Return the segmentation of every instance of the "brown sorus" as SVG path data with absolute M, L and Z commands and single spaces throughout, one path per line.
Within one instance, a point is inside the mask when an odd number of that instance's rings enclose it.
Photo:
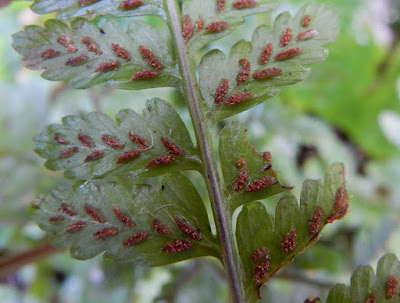
M 323 209 L 319 206 L 313 215 L 313 216 L 309 221 L 309 234 L 310 236 L 314 236 L 318 234 L 319 230 L 319 227 L 322 219 L 323 213 Z
M 93 234 L 93 237 L 96 239 L 102 239 L 116 235 L 120 230 L 114 227 L 103 227 Z
M 82 221 L 78 221 L 74 223 L 67 226 L 66 231 L 67 232 L 72 233 L 78 231 L 82 229 L 86 226 L 86 223 Z
M 308 27 L 310 24 L 311 20 L 311 16 L 307 15 L 303 17 L 302 24 L 303 27 Z
M 270 68 L 262 70 L 253 73 L 253 78 L 256 79 L 265 79 L 277 76 L 281 74 L 282 74 L 282 70 L 279 68 Z
M 112 43 L 111 46 L 116 55 L 128 61 L 132 60 L 131 59 L 131 57 L 130 53 L 119 44 L 115 43 Z
M 288 233 L 287 233 L 281 244 L 285 252 L 288 253 L 292 251 L 296 248 L 297 242 L 297 238 L 296 229 L 294 228 Z
M 154 70 L 150 69 L 144 69 L 146 70 L 142 70 L 135 73 L 131 78 L 132 81 L 141 80 L 145 80 L 152 79 L 158 76 L 158 72 Z
M 125 0 L 120 4 L 119 9 L 125 10 L 130 9 L 136 8 L 144 3 L 140 0 Z
M 248 8 L 253 7 L 258 5 L 258 3 L 254 0 L 238 0 L 233 3 L 232 7 L 239 9 Z
M 251 67 L 249 59 L 243 58 L 239 60 L 239 64 L 243 66 L 242 67 L 241 70 L 240 70 L 236 80 L 237 80 L 237 85 L 239 85 L 247 80 L 248 77 L 250 73 L 250 69 Z
M 175 161 L 175 158 L 172 156 L 161 156 L 156 158 L 155 158 L 149 161 L 146 166 L 147 167 L 149 168 L 161 165 L 165 165 Z
M 260 63 L 261 65 L 265 65 L 268 61 L 270 58 L 273 51 L 273 45 L 271 43 L 267 43 L 264 48 L 261 54 L 260 59 Z
M 65 213 L 70 216 L 76 216 L 77 214 L 77 212 L 76 212 L 68 205 L 64 203 L 62 203 L 59 209 L 60 210 L 64 213 Z
M 212 22 L 207 25 L 206 30 L 209 32 L 217 32 L 221 31 L 226 30 L 229 24 L 225 21 L 215 21 L 217 22 Z
M 193 240 L 199 241 L 201 240 L 201 236 L 200 231 L 188 223 L 187 220 L 181 217 L 177 217 L 176 219 L 175 217 L 175 222 L 180 230 Z
M 85 204 L 84 207 L 84 211 L 94 220 L 100 223 L 104 223 L 105 221 L 105 220 L 101 214 L 93 207 L 87 204 Z
M 126 163 L 136 158 L 140 155 L 140 152 L 136 150 L 128 150 L 123 153 L 123 154 L 119 156 L 116 162 L 116 164 L 121 164 Z
M 219 13 L 223 10 L 226 0 L 217 0 L 217 12 Z
M 102 52 L 98 46 L 90 37 L 86 36 L 81 39 L 81 42 L 86 45 L 87 50 L 93 52 L 98 55 L 101 55 L 102 53 Z
M 246 189 L 246 192 L 256 192 L 260 191 L 269 186 L 273 184 L 277 183 L 277 181 L 275 178 L 268 176 L 262 179 L 253 181 L 253 182 L 248 185 Z
M 61 134 L 57 133 L 53 136 L 54 139 L 58 144 L 65 145 L 69 144 L 69 141 L 64 138 Z
M 321 303 L 321 299 L 319 297 L 315 296 L 310 296 L 312 297 L 307 298 L 305 302 L 303 303 Z
M 269 251 L 265 256 L 260 264 L 256 266 L 255 270 L 254 271 L 254 276 L 256 283 L 261 283 L 266 277 L 267 279 L 269 269 L 270 267 L 270 256 Z
M 66 48 L 68 51 L 72 52 L 76 52 L 78 50 L 75 46 L 72 39 L 69 37 L 65 35 L 62 35 L 57 38 L 57 42 Z
M 82 134 L 78 134 L 78 136 L 77 137 L 80 142 L 87 147 L 92 148 L 95 146 L 91 140 L 87 135 Z
M 164 68 L 160 61 L 158 59 L 151 50 L 147 48 L 142 45 L 140 45 L 139 48 L 140 53 L 143 59 L 145 59 L 149 65 L 157 69 L 161 70 Z
M 109 135 L 102 135 L 102 137 L 101 138 L 103 142 L 111 147 L 111 148 L 116 149 L 122 149 L 124 148 L 124 144 L 118 140 L 114 137 Z
M 70 147 L 65 149 L 61 151 L 60 151 L 59 156 L 60 160 L 62 158 L 66 158 L 69 157 L 78 152 L 78 148 L 76 147 Z
M 196 30 L 198 31 L 204 28 L 204 21 L 205 23 L 204 19 L 200 18 L 198 18 L 196 22 Z
M 309 29 L 301 33 L 299 33 L 296 39 L 297 41 L 302 40 L 303 40 L 311 39 L 315 37 L 320 33 L 317 30 L 313 29 Z
M 220 84 L 217 89 L 215 95 L 215 101 L 216 103 L 220 103 L 223 102 L 226 96 L 227 92 L 229 88 L 229 83 L 227 79 L 222 79 Z
M 292 30 L 290 28 L 286 28 L 281 37 L 281 47 L 287 46 L 289 43 L 292 36 Z
M 247 180 L 248 176 L 247 167 L 246 169 L 245 167 L 240 170 L 238 178 L 235 181 L 234 190 L 237 192 L 241 191 L 246 185 Z
M 183 21 L 182 29 L 182 33 L 185 45 L 186 44 L 187 44 L 190 39 L 191 38 L 193 34 L 193 30 L 194 30 L 192 25 L 191 22 L 189 15 L 185 15 Z
M 125 246 L 133 246 L 143 241 L 149 237 L 148 233 L 146 232 L 139 232 L 124 240 L 122 245 Z
M 165 148 L 168 152 L 169 153 L 178 156 L 185 156 L 185 155 L 182 151 L 177 144 L 176 144 L 169 138 L 165 137 L 161 137 L 161 140 Z
M 294 57 L 302 53 L 303 51 L 303 49 L 301 48 L 290 48 L 288 49 L 280 52 L 275 56 L 275 60 L 279 61 L 283 61 Z
M 225 105 L 232 105 L 240 103 L 254 97 L 254 96 L 252 93 L 248 92 L 239 92 L 241 93 L 236 93 L 232 95 L 227 99 L 225 101 Z
M 373 293 L 369 294 L 369 295 L 366 300 L 365 303 L 375 303 L 376 297 L 377 296 Z
M 268 151 L 267 151 L 263 153 L 264 160 L 266 163 L 270 163 L 271 161 L 271 153 Z
M 116 70 L 120 66 L 120 62 L 117 60 L 112 60 L 114 61 L 110 61 L 104 62 L 98 65 L 94 71 L 95 72 L 101 72 L 111 70 Z
M 193 244 L 191 241 L 178 239 L 178 240 L 173 241 L 165 244 L 162 249 L 163 252 L 173 253 L 185 251 L 190 249 L 193 245 Z
M 84 160 L 85 163 L 88 162 L 94 161 L 100 159 L 103 155 L 103 151 L 97 150 L 94 151 L 87 156 Z
M 69 58 L 65 61 L 65 65 L 68 66 L 77 66 L 82 64 L 88 60 L 88 56 L 81 54 L 81 55 Z
M 151 221 L 152 227 L 153 225 L 154 230 L 156 233 L 166 235 L 164 234 L 169 234 L 170 232 L 169 228 L 161 223 L 158 219 L 154 218 L 152 218 Z
M 243 158 L 238 159 L 236 163 L 236 166 L 239 168 L 246 166 L 246 159 L 242 157 Z
M 133 132 L 130 132 L 129 135 L 129 137 L 131 141 L 139 146 L 139 148 L 143 149 L 147 149 L 149 146 L 147 140 L 142 137 L 141 137 L 137 135 Z
M 64 217 L 59 215 L 58 216 L 54 216 L 49 218 L 50 223 L 51 222 L 62 221 L 64 220 Z
M 136 223 L 127 215 L 123 212 L 115 205 L 113 207 L 113 212 L 117 219 L 125 225 L 129 227 L 133 227 L 136 226 Z
M 263 247 L 256 249 L 253 254 L 252 256 L 252 260 L 255 262 L 258 262 L 262 256 L 265 256 L 269 254 L 269 249 L 264 247 Z
M 337 191 L 334 204 L 334 213 L 329 216 L 326 220 L 326 223 L 331 223 L 335 221 L 336 220 L 340 220 L 347 214 L 349 206 L 347 193 L 345 189 L 342 187 Z
M 86 6 L 94 3 L 100 1 L 98 0 L 79 0 L 80 5 L 82 6 Z
M 55 49 L 46 49 L 48 50 L 44 50 L 41 54 L 41 57 L 45 59 L 48 59 L 56 57 L 60 55 L 60 52 L 58 51 L 53 50 Z
M 398 286 L 397 287 L 398 281 L 397 277 L 393 274 L 391 275 L 390 275 L 386 284 L 386 298 L 390 299 L 393 298 L 396 294 Z

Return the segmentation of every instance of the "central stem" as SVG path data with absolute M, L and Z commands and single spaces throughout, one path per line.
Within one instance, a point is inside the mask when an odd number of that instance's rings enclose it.
M 204 169 L 204 173 L 212 207 L 218 235 L 221 242 L 222 250 L 222 257 L 229 285 L 231 290 L 232 298 L 234 303 L 244 303 L 245 301 L 243 286 L 240 280 L 241 274 L 240 263 L 233 239 L 232 224 L 231 216 L 224 203 L 221 192 L 221 187 L 216 165 L 211 150 L 211 132 L 205 121 L 196 89 L 197 86 L 194 80 L 194 73 L 192 69 L 184 42 L 181 29 L 181 16 L 177 0 L 166 0 L 170 24 L 173 35 L 183 77 L 184 91 L 187 98 L 187 102 L 196 135 L 197 142 L 200 150 Z

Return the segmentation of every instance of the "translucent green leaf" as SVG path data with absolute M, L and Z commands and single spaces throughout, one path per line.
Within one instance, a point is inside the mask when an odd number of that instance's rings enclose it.
M 45 132 L 34 138 L 37 153 L 42 157 L 47 159 L 46 167 L 52 170 L 65 170 L 66 178 L 100 178 L 106 175 L 118 175 L 125 173 L 138 177 L 151 177 L 173 172 L 199 169 L 200 162 L 197 150 L 194 148 L 188 132 L 179 116 L 170 104 L 158 99 L 154 99 L 147 102 L 143 118 L 133 111 L 128 109 L 120 111 L 116 116 L 116 123 L 105 114 L 94 112 L 83 117 L 69 116 L 63 118 L 63 124 L 54 124 L 49 126 Z M 158 165 L 154 160 L 159 158 Z
M 222 130 L 219 146 L 219 152 L 224 180 L 225 188 L 225 196 L 232 210 L 234 210 L 241 205 L 254 201 L 258 199 L 263 199 L 291 189 L 292 188 L 283 186 L 279 183 L 276 171 L 272 168 L 268 153 L 259 153 L 248 142 L 246 138 L 246 129 L 238 123 L 230 123 Z M 269 182 L 271 184 L 263 186 L 257 190 L 255 184 L 262 182 Z
M 105 251 L 105 257 L 117 261 L 131 261 L 150 266 L 159 266 L 201 256 L 218 256 L 219 248 L 211 231 L 204 205 L 197 191 L 188 179 L 181 174 L 164 178 L 162 187 L 153 187 L 146 185 L 133 186 L 125 187 L 116 183 L 107 183 L 100 189 L 90 182 L 79 182 L 71 189 L 60 188 L 45 196 L 36 204 L 35 219 L 42 229 L 52 234 L 54 245 L 62 247 L 71 247 L 71 253 L 74 258 L 81 259 L 89 259 Z M 177 221 L 183 222 L 185 228 L 178 228 Z
M 204 0 L 200 1 L 196 0 L 184 0 L 182 6 L 182 15 L 190 17 L 188 20 L 191 27 L 193 27 L 192 34 L 188 40 L 188 49 L 193 53 L 194 53 L 211 42 L 226 36 L 234 31 L 239 25 L 243 23 L 245 17 L 254 14 L 270 12 L 278 7 L 278 3 L 267 0 L 261 0 L 257 1 L 258 5 L 246 8 L 237 8 L 233 7 L 233 3 L 238 1 L 234 0 L 221 1 L 213 0 Z M 207 30 L 207 26 L 216 22 L 226 22 L 226 29 L 218 31 Z M 218 2 L 225 2 L 220 11 L 218 11 Z M 204 22 L 203 26 L 199 28 L 199 23 Z
M 338 284 L 333 287 L 328 296 L 327 303 L 334 303 L 338 302 L 349 303 L 368 303 L 372 302 L 383 303 L 389 303 L 400 302 L 399 280 L 400 278 L 400 263 L 394 254 L 387 254 L 380 259 L 377 266 L 377 273 L 375 274 L 371 266 L 359 266 L 353 273 L 351 279 L 351 286 L 347 287 L 342 284 Z
M 199 80 L 202 96 L 205 101 L 204 107 L 215 122 L 241 112 L 258 104 L 273 96 L 279 91 L 278 87 L 294 84 L 307 78 L 311 72 L 307 65 L 325 60 L 328 51 L 322 47 L 334 40 L 338 32 L 336 15 L 327 5 L 319 4 L 309 4 L 302 7 L 297 14 L 293 17 L 287 12 L 280 15 L 276 18 L 273 30 L 264 25 L 257 28 L 253 35 L 252 42 L 240 41 L 232 47 L 228 59 L 220 50 L 213 50 L 204 56 L 199 67 Z M 243 100 L 238 100 L 233 97 L 245 93 L 250 95 Z M 303 21 L 306 16 L 311 17 L 308 27 L 303 26 Z M 229 84 L 224 93 L 217 93 L 222 89 L 224 81 Z M 284 34 L 287 30 L 291 30 L 291 35 Z M 246 71 L 245 64 L 249 65 Z
M 59 19 L 71 19 L 83 16 L 92 18 L 103 15 L 111 15 L 117 17 L 131 17 L 145 15 L 159 15 L 160 17 L 165 18 L 165 13 L 163 9 L 163 0 L 147 0 L 137 1 L 143 3 L 130 9 L 121 9 L 120 5 L 125 1 L 121 0 L 116 1 L 112 0 L 43 0 L 35 0 L 33 5 L 31 7 L 33 11 L 39 14 L 43 14 L 53 12 L 58 12 L 57 17 Z
M 24 57 L 23 62 L 29 69 L 46 69 L 42 76 L 46 79 L 55 81 L 66 80 L 75 88 L 85 88 L 102 83 L 111 87 L 125 89 L 138 89 L 156 87 L 177 86 L 180 80 L 180 76 L 177 69 L 173 50 L 168 47 L 167 37 L 162 37 L 158 31 L 146 23 L 135 20 L 130 22 L 127 30 L 115 20 L 103 18 L 96 22 L 80 19 L 71 23 L 71 28 L 61 21 L 55 20 L 50 20 L 45 23 L 45 28 L 34 26 L 27 26 L 24 31 L 14 34 L 13 47 Z M 159 75 L 149 79 L 132 81 L 132 77 L 135 73 L 144 70 L 151 70 Z M 159 64 L 151 64 L 143 56 L 140 51 L 140 45 L 152 52 Z M 110 64 L 109 68 L 105 68 L 104 64 Z
M 245 289 L 250 303 L 258 300 L 260 289 L 281 267 L 292 261 L 294 257 L 316 241 L 322 228 L 333 219 L 339 219 L 346 214 L 348 207 L 348 197 L 345 187 L 344 168 L 343 164 L 333 164 L 326 173 L 324 184 L 316 180 L 306 180 L 303 185 L 299 206 L 296 198 L 288 195 L 282 198 L 277 205 L 274 219 L 267 212 L 264 205 L 258 201 L 244 205 L 243 209 L 238 218 L 236 234 L 242 263 L 246 274 L 245 283 Z M 260 253 L 259 258 L 255 258 L 256 252 L 264 249 L 264 253 Z

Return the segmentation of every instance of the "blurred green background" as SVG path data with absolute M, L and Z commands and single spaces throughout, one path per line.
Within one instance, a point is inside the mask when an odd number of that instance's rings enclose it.
M 281 94 L 254 109 L 240 115 L 239 119 L 248 126 L 250 141 L 258 150 L 271 150 L 274 167 L 279 171 L 281 183 L 297 186 L 293 193 L 297 195 L 305 178 L 321 178 L 330 162 L 341 161 L 346 164 L 349 190 L 351 194 L 351 212 L 345 219 L 325 229 L 318 243 L 299 256 L 263 289 L 263 302 L 296 303 L 316 294 L 325 299 L 329 287 L 338 282 L 349 283 L 350 272 L 359 264 L 375 265 L 378 258 L 388 251 L 400 255 L 400 40 L 400 6 L 397 0 L 332 0 L 323 2 L 332 4 L 341 15 L 341 32 L 336 42 L 329 46 L 330 54 L 326 62 L 314 66 L 311 77 L 305 82 L 283 89 Z M 29 24 L 42 24 L 45 19 L 53 16 L 38 16 L 31 12 L 27 1 L 0 1 L 0 66 L 0 302 L 145 302 L 228 302 L 227 288 L 221 267 L 213 259 L 199 259 L 161 268 L 152 269 L 136 267 L 131 264 L 113 264 L 98 257 L 90 261 L 75 261 L 62 251 L 10 271 L 9 261 L 23 252 L 33 253 L 47 241 L 46 235 L 30 220 L 29 204 L 37 194 L 47 192 L 57 184 L 66 183 L 61 173 L 49 172 L 42 166 L 44 161 L 34 154 L 31 138 L 50 123 L 58 123 L 62 116 L 73 114 L 78 115 L 91 111 L 102 111 L 113 116 L 121 109 L 129 107 L 141 113 L 147 98 L 162 97 L 174 105 L 189 126 L 190 120 L 182 102 L 172 89 L 157 89 L 138 91 L 119 91 L 98 87 L 81 91 L 70 89 L 62 83 L 43 80 L 39 71 L 26 70 L 20 63 L 20 57 L 11 47 L 11 35 Z M 253 16 L 248 19 L 242 29 L 212 46 L 227 50 L 246 31 L 245 38 L 252 36 L 249 30 L 272 16 Z M 274 15 L 284 10 L 295 11 L 305 0 L 279 1 L 282 5 Z M 264 202 L 273 212 L 278 196 Z

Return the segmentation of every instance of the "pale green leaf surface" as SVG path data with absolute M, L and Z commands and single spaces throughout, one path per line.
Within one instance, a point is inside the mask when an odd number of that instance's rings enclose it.
M 278 179 L 278 175 L 272 167 L 270 162 L 266 160 L 263 153 L 257 152 L 249 143 L 246 138 L 246 129 L 238 123 L 230 123 L 222 130 L 219 146 L 219 152 L 224 180 L 225 187 L 224 192 L 231 209 L 234 210 L 241 205 L 254 201 L 258 199 L 263 199 L 291 189 L 292 188 L 283 186 L 278 182 L 266 187 L 260 191 L 256 192 L 247 192 L 246 189 L 248 185 L 256 180 L 262 179 L 268 176 Z M 245 187 L 239 191 L 235 191 L 235 184 L 240 172 L 241 168 L 238 167 L 237 162 L 241 158 L 245 159 L 248 176 Z
M 143 185 L 125 187 L 117 183 L 108 182 L 99 189 L 93 184 L 89 182 L 78 182 L 73 189 L 58 188 L 51 193 L 42 197 L 36 206 L 35 219 L 41 228 L 53 235 L 52 240 L 56 246 L 65 247 L 71 247 L 71 253 L 74 258 L 85 260 L 104 252 L 106 258 L 116 261 L 130 261 L 149 266 L 160 266 L 196 257 L 209 255 L 218 257 L 219 248 L 211 231 L 205 207 L 198 193 L 191 182 L 184 175 L 174 175 L 164 179 L 162 188 Z M 197 241 L 191 239 L 179 229 L 174 220 L 178 217 L 186 219 L 188 223 L 199 230 L 201 235 L 201 240 Z M 177 252 L 162 252 L 163 245 L 178 239 L 190 241 L 194 244 L 188 250 Z M 132 246 L 122 246 L 124 240 L 140 232 L 148 233 L 148 238 Z M 119 230 L 114 236 L 95 238 L 94 234 L 102 228 L 113 227 Z M 151 222 L 154 217 L 169 229 L 169 234 L 160 234 L 156 233 Z M 128 227 L 118 219 L 113 211 L 115 207 L 137 225 Z M 84 209 L 86 204 L 94 208 L 103 219 L 101 223 L 93 219 Z M 76 232 L 65 232 L 68 226 L 79 221 L 85 222 L 86 226 Z M 60 210 L 62 202 L 66 204 L 77 214 L 72 216 Z M 54 216 L 61 216 L 65 219 L 59 221 L 49 221 Z
M 307 65 L 323 61 L 327 55 L 327 50 L 322 47 L 333 41 L 338 32 L 336 15 L 329 6 L 322 4 L 309 4 L 302 7 L 293 18 L 289 13 L 283 13 L 276 18 L 273 29 L 263 25 L 257 28 L 254 32 L 252 42 L 240 41 L 232 47 L 228 59 L 221 51 L 213 50 L 204 56 L 199 67 L 199 84 L 204 101 L 204 108 L 210 115 L 212 120 L 216 122 L 241 112 L 258 104 L 275 95 L 279 91 L 278 87 L 294 84 L 307 78 L 311 72 Z M 226 79 L 230 82 L 226 97 L 241 92 L 250 92 L 255 96 L 238 104 L 228 105 L 223 103 L 215 104 L 215 94 L 222 79 Z M 238 62 L 242 58 L 248 59 L 251 65 L 249 78 L 238 86 L 236 78 L 243 66 Z M 271 68 L 278 68 L 282 70 L 281 74 L 270 78 L 262 79 L 255 79 L 251 76 L 256 72 Z M 274 59 L 277 54 L 291 48 L 301 48 L 303 52 L 289 59 L 282 61 Z M 260 59 L 263 49 L 270 42 L 273 48 L 271 56 L 266 64 L 260 65 Z M 317 30 L 318 34 L 313 38 L 305 40 L 296 40 L 298 34 L 311 29 Z M 290 28 L 292 32 L 292 37 L 288 45 L 284 47 L 281 46 L 281 37 L 286 28 Z M 303 18 L 306 14 L 312 18 L 309 27 L 305 28 L 301 25 Z
M 315 180 L 306 180 L 303 185 L 299 206 L 296 198 L 288 195 L 284 196 L 277 204 L 274 220 L 267 212 L 264 205 L 259 202 L 255 202 L 244 205 L 243 209 L 238 218 L 236 234 L 242 263 L 245 270 L 246 276 L 244 283 L 246 292 L 250 302 L 254 302 L 258 300 L 260 287 L 269 280 L 281 267 L 290 262 L 296 255 L 300 253 L 308 246 L 312 244 L 317 240 L 319 233 L 326 224 L 326 219 L 335 212 L 334 206 L 337 193 L 340 188 L 345 188 L 346 183 L 344 175 L 344 168 L 343 164 L 333 164 L 328 170 L 325 176 L 324 185 L 321 181 Z M 252 261 L 253 252 L 262 247 L 269 249 L 271 259 L 268 274 L 261 282 L 260 284 L 255 281 L 254 272 L 259 262 Z M 283 248 L 282 242 L 286 236 L 294 228 L 297 236 L 297 244 L 293 250 L 286 253 Z M 323 211 L 317 234 L 310 234 L 310 227 L 309 223 L 319 206 Z
M 127 30 L 115 20 L 103 18 L 97 22 L 93 22 L 83 19 L 77 19 L 71 23 L 71 28 L 61 21 L 55 20 L 48 20 L 45 24 L 45 28 L 37 26 L 27 26 L 24 31 L 14 34 L 13 47 L 22 55 L 25 66 L 31 69 L 44 69 L 42 76 L 46 79 L 54 81 L 66 80 L 75 88 L 85 88 L 99 84 L 104 84 L 111 87 L 125 89 L 138 89 L 155 87 L 178 86 L 180 77 L 173 54 L 166 41 L 167 37 L 162 37 L 155 28 L 144 22 L 136 20 L 131 21 Z M 164 66 L 164 70 L 157 70 L 159 75 L 152 79 L 131 81 L 131 77 L 135 72 L 146 69 L 153 69 L 140 54 L 139 49 L 140 44 L 150 49 Z M 63 34 L 72 40 L 77 52 L 71 52 L 56 40 Z M 116 55 L 112 48 L 112 44 L 118 44 L 130 53 L 131 61 Z M 118 60 L 120 64 L 117 68 L 96 72 L 94 71 L 101 63 Z M 97 44 L 101 54 L 88 50 L 86 45 L 81 42 L 83 37 L 89 37 Z M 84 55 L 89 58 L 81 64 L 76 66 L 66 65 L 67 59 Z M 43 58 L 41 53 L 50 49 L 59 52 L 58 56 L 51 58 Z
M 133 111 L 128 109 L 120 111 L 116 116 L 116 123 L 105 114 L 94 112 L 83 117 L 69 116 L 62 118 L 63 125 L 55 124 L 48 126 L 46 131 L 34 138 L 36 151 L 39 155 L 47 160 L 46 167 L 52 170 L 65 170 L 66 178 L 79 178 L 83 179 L 104 177 L 106 175 L 118 175 L 125 173 L 138 177 L 151 177 L 173 172 L 199 169 L 199 159 L 198 152 L 193 146 L 190 136 L 183 122 L 171 105 L 164 101 L 158 99 L 154 99 L 147 102 L 147 106 L 142 117 Z M 166 137 L 172 140 L 183 152 L 184 156 L 170 155 L 161 141 L 161 137 Z M 138 157 L 127 163 L 117 164 L 117 160 L 126 150 L 136 150 L 141 153 Z M 150 160 L 162 156 L 173 156 L 176 161 L 154 167 L 145 167 Z M 101 140 L 103 135 L 111 135 L 125 145 L 123 149 L 114 149 Z M 131 141 L 129 136 L 129 132 L 133 132 L 147 141 L 148 148 L 143 149 L 137 144 Z M 103 151 L 103 157 L 94 161 L 84 162 L 87 156 L 96 150 Z M 69 157 L 60 157 L 60 152 L 70 147 L 78 147 L 78 151 Z M 89 137 L 94 146 L 90 148 L 78 140 L 78 134 L 83 134 Z M 58 144 L 54 138 L 54 134 L 59 134 L 69 142 L 68 144 Z

